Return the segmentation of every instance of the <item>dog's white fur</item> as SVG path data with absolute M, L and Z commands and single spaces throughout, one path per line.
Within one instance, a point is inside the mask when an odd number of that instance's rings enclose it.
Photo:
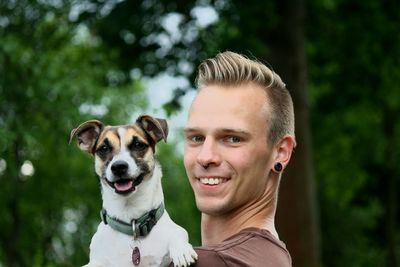
M 86 266 L 118 267 L 133 266 L 131 258 L 133 247 L 139 247 L 141 256 L 141 262 L 139 266 L 169 266 L 172 258 L 175 265 L 184 265 L 192 260 L 193 251 L 191 245 L 187 242 L 188 236 L 186 231 L 171 220 L 166 210 L 147 237 L 137 239 L 116 231 L 107 225 L 101 222 L 95 234 L 92 239 L 90 247 L 90 262 Z M 147 211 L 157 208 L 163 200 L 163 192 L 161 186 L 161 168 L 157 162 L 153 172 L 153 176 L 149 179 L 144 179 L 132 196 L 126 199 L 116 194 L 113 189 L 107 186 L 103 186 L 103 199 L 104 207 L 111 216 L 127 221 L 133 218 L 138 218 Z
M 91 241 L 90 248 L 90 262 L 84 267 L 130 267 L 134 266 L 132 259 L 132 252 L 135 247 L 138 247 L 140 252 L 140 262 L 139 266 L 169 266 L 172 259 L 174 266 L 188 266 L 197 259 L 197 255 L 188 241 L 188 234 L 183 228 L 173 222 L 165 209 L 163 214 L 147 236 L 134 238 L 123 233 L 118 232 L 102 222 L 99 225 L 96 232 Z M 136 186 L 135 190 L 128 195 L 121 195 L 116 193 L 114 188 L 110 187 L 104 179 L 100 178 L 102 190 L 103 207 L 111 217 L 130 223 L 132 219 L 137 219 L 147 212 L 157 208 L 160 204 L 164 202 L 164 197 L 161 183 L 162 173 L 159 163 L 154 159 L 152 167 L 150 164 L 150 173 L 146 175 L 141 183 Z M 128 171 L 131 176 L 136 176 L 140 173 L 134 159 L 130 155 L 125 146 L 121 144 L 121 150 L 116 154 L 108 165 L 105 171 L 106 179 L 112 182 L 115 178 L 111 170 L 112 163 L 118 160 L 122 160 L 128 163 L 129 167 Z M 102 161 L 96 157 L 95 164 L 96 173 L 100 176 L 102 175 Z M 122 144 L 125 144 L 125 129 L 119 127 L 118 134 Z

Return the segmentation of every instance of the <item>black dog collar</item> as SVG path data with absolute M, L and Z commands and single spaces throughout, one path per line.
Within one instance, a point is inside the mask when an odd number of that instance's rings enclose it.
M 107 224 L 112 228 L 117 231 L 125 234 L 130 236 L 134 236 L 134 238 L 141 237 L 148 235 L 159 219 L 160 219 L 164 212 L 164 206 L 162 202 L 159 207 L 148 212 L 136 220 L 134 219 L 129 223 L 123 221 L 116 218 L 114 218 L 107 214 L 107 211 L 103 208 L 100 213 L 102 221 Z

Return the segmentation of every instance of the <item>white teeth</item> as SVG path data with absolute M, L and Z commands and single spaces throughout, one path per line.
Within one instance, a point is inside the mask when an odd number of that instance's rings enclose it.
M 217 185 L 222 183 L 223 181 L 224 183 L 224 179 L 220 178 L 201 178 L 199 179 L 202 184 L 211 185 Z

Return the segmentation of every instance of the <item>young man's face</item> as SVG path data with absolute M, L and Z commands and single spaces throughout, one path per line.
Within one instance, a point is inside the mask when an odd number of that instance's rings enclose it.
M 260 86 L 253 84 L 248 84 L 235 87 L 228 87 L 215 85 L 206 87 L 200 90 L 191 107 L 185 131 L 185 141 L 184 162 L 187 174 L 195 195 L 197 206 L 203 213 L 211 215 L 223 215 L 235 210 L 248 207 L 265 197 L 268 177 L 273 162 L 271 149 L 267 143 L 267 119 L 268 109 L 266 94 Z

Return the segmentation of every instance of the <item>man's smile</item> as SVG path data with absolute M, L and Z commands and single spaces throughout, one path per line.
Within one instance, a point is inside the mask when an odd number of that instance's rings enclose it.
M 227 178 L 213 177 L 208 178 L 206 177 L 201 177 L 203 178 L 198 178 L 201 184 L 208 185 L 218 185 L 227 182 L 228 180 Z

